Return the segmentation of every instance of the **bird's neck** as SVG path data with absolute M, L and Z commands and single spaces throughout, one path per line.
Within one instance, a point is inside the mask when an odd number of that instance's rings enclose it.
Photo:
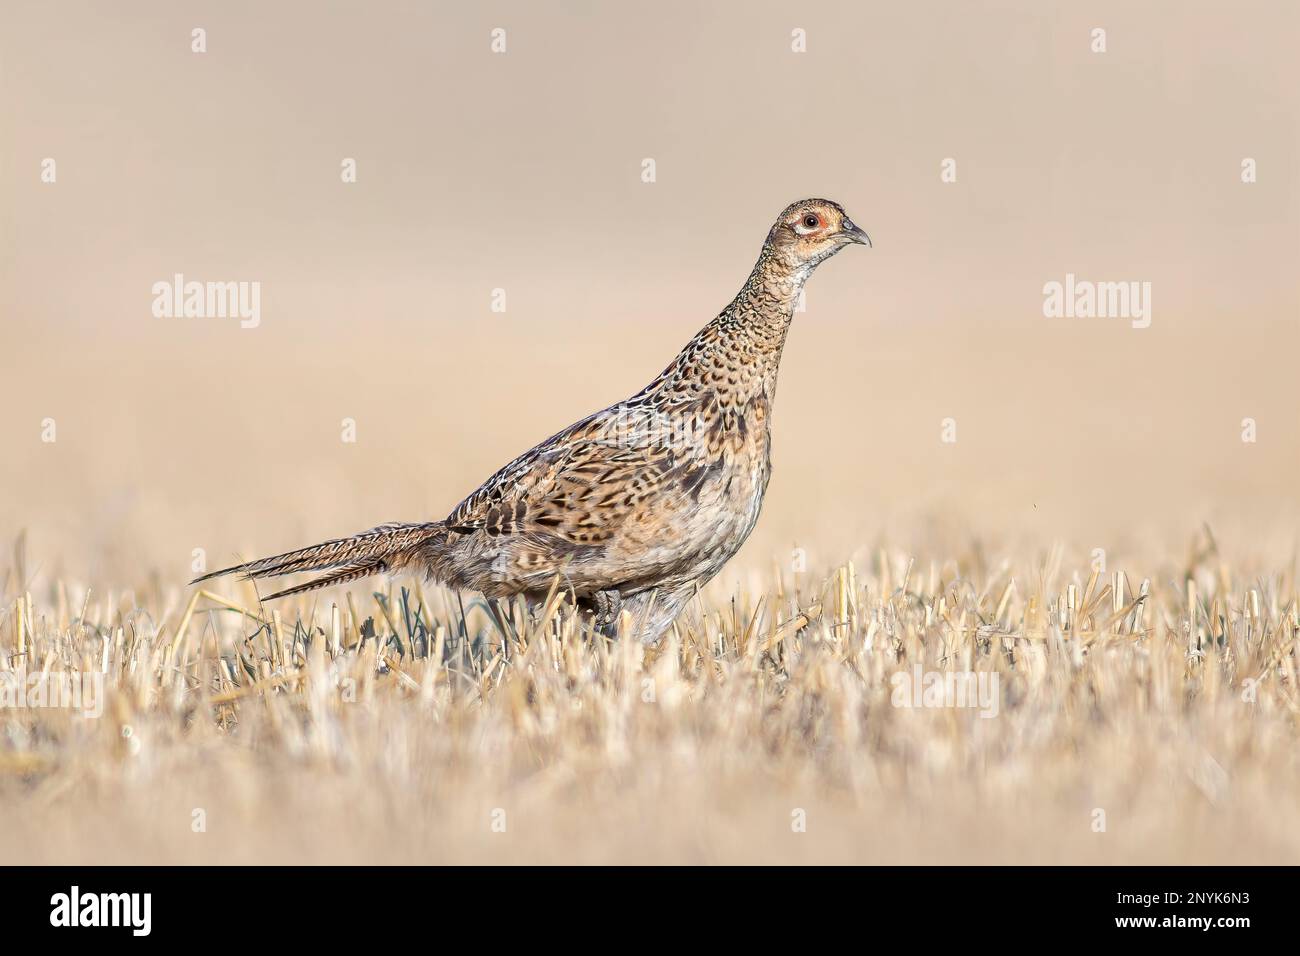
M 724 325 L 728 333 L 737 339 L 775 344 L 778 357 L 805 283 L 812 270 L 811 265 L 794 263 L 779 256 L 770 248 L 765 247 L 748 280 L 729 306 L 711 323 Z
M 748 279 L 731 303 L 690 341 L 674 361 L 645 391 L 688 398 L 711 391 L 721 405 L 744 405 L 761 396 L 769 403 L 775 393 L 777 375 L 784 344 L 802 289 L 812 268 L 788 261 L 766 246 Z

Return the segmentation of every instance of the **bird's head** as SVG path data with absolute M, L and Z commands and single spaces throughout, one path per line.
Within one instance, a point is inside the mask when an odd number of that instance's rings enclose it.
M 812 198 L 794 202 L 783 211 L 769 232 L 767 243 L 775 255 L 792 267 L 802 270 L 809 270 L 853 242 L 871 246 L 869 237 L 863 230 L 850 220 L 841 205 L 829 200 Z

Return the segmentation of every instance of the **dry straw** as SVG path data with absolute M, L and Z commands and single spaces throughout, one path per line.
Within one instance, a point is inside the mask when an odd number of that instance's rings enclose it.
M 715 588 L 699 598 L 658 648 L 594 636 L 558 586 L 539 608 L 500 604 L 400 580 L 372 593 L 355 588 L 262 607 L 249 586 L 170 593 L 163 604 L 56 582 L 28 591 L 11 571 L 0 629 L 0 670 L 103 675 L 105 715 L 96 721 L 61 708 L 0 709 L 0 836 L 14 858 L 155 861 L 314 860 L 932 860 L 1299 859 L 1287 813 L 1300 784 L 1295 660 L 1300 618 L 1293 573 L 1235 574 L 1211 550 L 1184 567 L 1064 574 L 1059 550 L 1038 561 L 987 566 L 979 557 L 937 560 L 881 550 L 871 560 L 794 576 L 770 575 L 757 590 Z M 897 674 L 996 674 L 996 715 L 967 706 L 898 707 Z M 791 812 L 812 807 L 815 826 L 791 829 Z M 196 835 L 189 821 L 200 807 L 212 830 Z

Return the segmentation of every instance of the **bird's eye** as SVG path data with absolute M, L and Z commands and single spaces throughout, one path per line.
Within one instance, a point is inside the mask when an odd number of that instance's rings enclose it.
M 818 215 L 814 213 L 807 213 L 794 224 L 794 231 L 798 234 L 804 236 L 809 235 L 819 229 L 822 225 L 822 221 Z

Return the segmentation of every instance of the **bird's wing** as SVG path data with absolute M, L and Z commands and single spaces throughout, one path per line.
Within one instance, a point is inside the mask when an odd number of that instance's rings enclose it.
M 460 504 L 445 520 L 449 531 L 464 534 L 482 533 L 492 537 L 527 536 L 560 549 L 601 548 L 631 520 L 637 520 L 667 497 L 691 493 L 691 484 L 702 481 L 705 470 L 688 451 L 692 443 L 681 431 L 698 418 L 699 400 L 671 411 L 637 406 L 616 406 L 586 418 L 507 464 Z

